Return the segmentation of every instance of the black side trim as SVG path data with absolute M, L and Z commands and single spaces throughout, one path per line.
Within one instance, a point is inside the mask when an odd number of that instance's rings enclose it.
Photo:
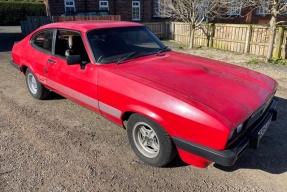
M 178 148 L 207 159 L 224 166 L 232 166 L 236 161 L 243 153 L 246 149 L 250 147 L 253 148 L 258 145 L 261 137 L 259 133 L 264 126 L 270 119 L 275 120 L 276 118 L 277 113 L 276 109 L 275 109 L 278 102 L 275 98 L 269 110 L 261 120 L 250 133 L 239 142 L 235 147 L 228 149 L 220 151 L 216 150 L 194 143 L 185 140 L 177 137 L 172 138 L 175 144 Z
M 19 71 L 22 71 L 20 69 L 22 68 L 18 65 L 12 60 L 11 59 L 10 64 Z

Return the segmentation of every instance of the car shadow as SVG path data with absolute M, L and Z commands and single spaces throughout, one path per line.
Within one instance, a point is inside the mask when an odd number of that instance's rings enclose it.
M 287 138 L 286 140 L 287 132 L 287 126 L 286 128 L 287 120 L 287 100 L 283 98 L 278 98 L 279 102 L 277 107 L 278 113 L 277 121 L 271 123 L 269 129 L 261 139 L 259 148 L 255 150 L 253 149 L 248 149 L 237 161 L 233 166 L 227 167 L 216 164 L 209 165 L 221 170 L 228 172 L 232 172 L 241 169 L 256 169 L 264 171 L 273 174 L 279 174 L 283 173 L 287 171 Z M 178 157 L 170 163 L 168 167 L 171 168 L 186 166 L 189 166 L 183 161 Z
M 21 32 L 19 30 L 15 30 L 15 27 L 0 27 L 0 52 L 2 52 L 11 51 L 14 44 L 14 42 L 20 41 L 23 37 Z M 10 28 L 12 29 L 9 29 Z
M 52 91 L 49 93 L 49 98 L 48 96 L 47 100 L 61 100 L 66 99 L 66 98 Z
M 188 166 L 190 165 L 181 160 L 181 159 L 178 154 L 174 159 L 175 160 L 170 161 L 172 162 L 170 163 L 165 167 L 168 168 L 172 168 L 181 167 Z
M 261 139 L 259 148 L 255 150 L 253 149 L 248 149 L 238 160 L 234 165 L 230 167 L 226 167 L 218 165 L 219 164 L 214 164 L 214 167 L 224 171 L 231 172 L 235 171 L 239 169 L 258 169 L 270 173 L 275 174 L 279 174 L 283 173 L 287 171 L 287 138 L 286 140 L 287 132 L 286 126 L 287 118 L 287 100 L 283 98 L 278 98 L 279 102 L 277 107 L 278 113 L 277 121 L 271 123 L 269 129 Z

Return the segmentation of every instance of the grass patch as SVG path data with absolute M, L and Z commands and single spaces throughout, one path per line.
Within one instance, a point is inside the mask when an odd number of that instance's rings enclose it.
M 287 60 L 281 59 L 272 59 L 268 62 L 272 64 L 286 65 L 287 64 Z
M 258 64 L 264 62 L 263 60 L 257 57 L 255 58 L 253 58 L 248 61 L 247 64 Z

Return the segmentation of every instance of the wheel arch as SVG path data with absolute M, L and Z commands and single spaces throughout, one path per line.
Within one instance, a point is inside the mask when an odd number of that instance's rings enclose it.
M 28 66 L 26 65 L 21 65 L 20 70 L 22 73 L 26 75 L 26 70 L 27 72 Z
M 168 121 L 165 121 L 166 118 L 164 118 L 156 112 L 153 112 L 155 111 L 143 107 L 137 106 L 135 106 L 135 108 L 127 110 L 126 111 L 122 113 L 121 118 L 122 123 L 124 128 L 126 128 L 126 127 L 128 120 L 132 114 L 136 114 L 135 113 L 143 116 L 153 121 L 159 125 L 164 129 L 165 129 L 167 133 L 171 136 L 173 135 L 173 130 L 170 125 L 169 127 Z

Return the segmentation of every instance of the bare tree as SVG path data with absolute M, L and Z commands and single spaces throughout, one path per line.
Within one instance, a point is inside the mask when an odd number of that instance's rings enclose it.
M 218 17 L 216 18 L 223 17 L 228 17 L 232 16 L 236 12 L 240 12 L 243 7 L 247 5 L 246 0 L 190 0 L 162 0 L 162 4 L 164 4 L 170 8 L 172 13 L 172 18 L 178 21 L 186 22 L 190 24 L 190 36 L 189 49 L 194 47 L 193 41 L 194 43 L 194 37 L 195 29 L 199 27 L 203 22 L 208 21 L 209 18 Z
M 241 15 L 241 10 L 245 8 L 249 7 L 249 11 L 255 10 L 260 14 L 267 15 L 271 15 L 271 18 L 269 22 L 270 34 L 269 42 L 268 47 L 268 52 L 266 56 L 266 61 L 268 61 L 272 58 L 273 48 L 274 43 L 276 34 L 276 26 L 283 22 L 278 22 L 278 16 L 287 14 L 287 0 L 160 0 L 162 7 L 169 7 L 169 9 L 163 9 L 165 10 L 169 10 L 171 15 L 173 19 L 184 22 L 189 23 L 190 27 L 190 37 L 189 48 L 194 48 L 194 37 L 195 29 L 199 27 L 202 23 L 213 17 L 220 18 L 224 18 L 229 17 L 233 15 Z
M 270 61 L 271 57 L 272 59 L 273 51 L 273 47 L 275 39 L 276 33 L 276 26 L 283 22 L 278 22 L 278 17 L 281 15 L 286 15 L 287 13 L 287 0 L 250 0 L 249 4 L 250 3 L 252 5 L 257 6 L 257 12 L 260 14 L 267 15 L 271 15 L 271 18 L 269 22 L 270 36 L 269 35 L 268 51 L 266 57 L 266 61 Z

